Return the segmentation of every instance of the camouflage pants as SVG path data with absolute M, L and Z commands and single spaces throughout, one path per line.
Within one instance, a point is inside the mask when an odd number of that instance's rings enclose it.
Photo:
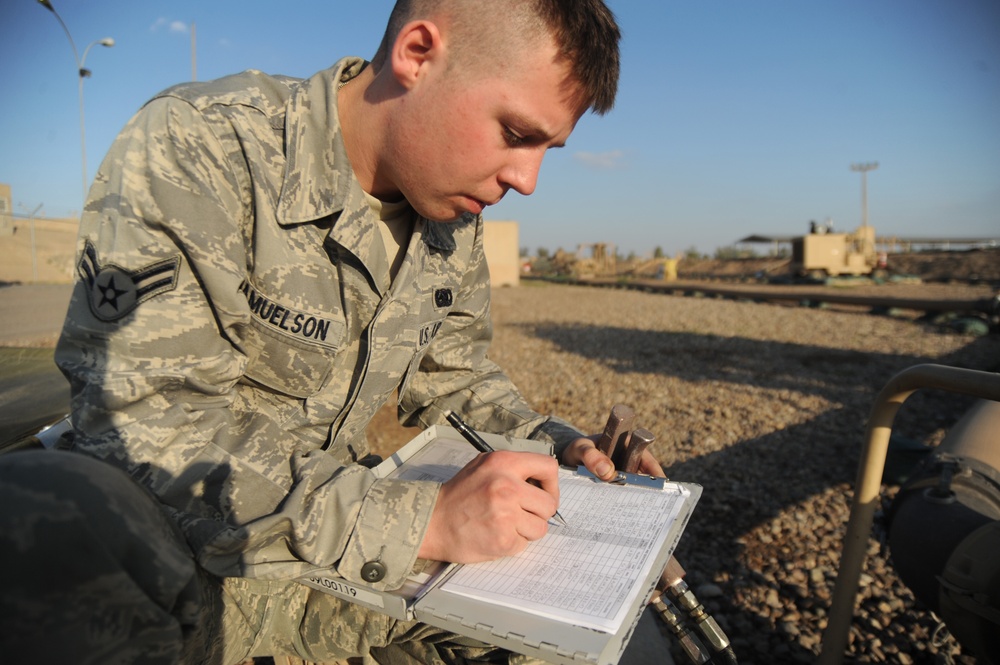
M 259 656 L 296 656 L 312 662 L 343 660 L 371 664 L 492 662 L 537 662 L 416 622 L 402 622 L 293 582 L 212 577 L 198 568 L 183 537 L 152 496 L 118 469 L 82 455 L 49 450 L 6 454 L 0 460 L 0 651 L 6 662 L 108 664 L 200 663 L 226 665 Z

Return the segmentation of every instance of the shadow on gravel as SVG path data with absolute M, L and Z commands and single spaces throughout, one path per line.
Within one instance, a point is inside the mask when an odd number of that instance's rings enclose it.
M 835 400 L 854 389 L 875 392 L 897 372 L 912 365 L 924 362 L 959 364 L 950 360 L 874 353 L 706 334 L 648 331 L 606 326 L 562 325 L 520 325 L 535 336 L 555 343 L 564 350 L 606 364 L 609 369 L 622 374 L 634 372 L 668 374 L 686 381 L 721 381 L 751 385 L 758 388 L 785 389 L 823 396 Z M 970 345 L 991 343 L 991 338 L 975 338 Z M 798 366 L 795 372 L 779 371 L 796 361 Z M 967 346 L 957 356 L 976 356 L 966 352 Z M 768 363 L 770 358 L 782 362 Z
M 742 662 L 812 662 L 819 647 L 818 633 L 807 649 L 798 633 L 785 634 L 767 618 L 768 611 L 747 612 L 746 607 L 762 607 L 766 602 L 759 587 L 774 589 L 787 614 L 826 613 L 835 566 L 824 570 L 826 579 L 814 586 L 801 562 L 812 560 L 814 568 L 822 562 L 819 543 L 841 543 L 846 527 L 845 516 L 856 474 L 869 411 L 879 390 L 898 372 L 915 364 L 932 363 L 990 371 L 1000 368 L 1000 346 L 996 338 L 977 338 L 948 357 L 933 358 L 863 352 L 728 337 L 606 327 L 544 325 L 524 327 L 536 336 L 555 343 L 564 350 L 601 363 L 617 373 L 668 374 L 688 382 L 735 383 L 766 389 L 820 395 L 834 407 L 807 421 L 681 461 L 666 469 L 668 476 L 704 485 L 704 493 L 677 551 L 693 585 L 722 580 L 723 594 L 708 603 L 714 613 L 723 615 Z M 914 393 L 899 412 L 892 433 L 923 440 L 951 426 L 973 403 L 973 397 L 930 390 Z M 799 507 L 805 501 L 840 485 L 846 489 L 810 512 Z M 802 567 L 802 584 L 788 584 L 782 579 L 790 567 Z M 786 510 L 791 512 L 794 527 L 771 521 Z
M 804 614 L 829 605 L 829 595 L 802 592 L 797 585 L 784 585 L 772 574 L 778 563 L 769 559 L 800 561 L 803 548 L 808 550 L 810 537 L 795 533 L 771 533 L 766 530 L 763 544 L 758 529 L 786 510 L 831 487 L 853 481 L 855 470 L 854 455 L 844 453 L 851 444 L 833 445 L 814 434 L 818 430 L 839 428 L 846 414 L 843 409 L 827 412 L 807 423 L 742 442 L 723 451 L 697 457 L 666 468 L 667 476 L 701 484 L 705 490 L 676 552 L 688 572 L 692 586 L 724 579 L 725 594 L 709 602 L 712 613 L 726 616 L 726 628 L 743 663 L 760 662 L 772 647 L 777 628 L 769 621 L 765 598 L 753 596 L 749 587 L 776 589 L 787 611 L 793 603 L 796 611 Z M 803 512 L 801 528 L 813 531 L 816 540 L 843 529 L 837 517 Z M 812 662 L 816 655 L 789 635 L 772 662 Z M 773 473 L 760 474 L 763 458 L 772 460 Z M 745 612 L 747 606 L 759 606 L 762 611 Z M 780 542 L 789 539 L 797 540 L 790 547 Z M 846 506 L 850 498 L 845 495 L 842 500 Z
M 856 417 L 858 407 L 864 422 L 877 392 L 897 373 L 915 364 L 932 363 L 989 371 L 1000 369 L 1000 340 L 995 336 L 973 338 L 957 352 L 944 357 L 931 357 L 868 352 L 713 335 L 638 330 L 606 326 L 560 325 L 520 325 L 531 334 L 556 344 L 563 350 L 601 363 L 619 374 L 637 373 L 670 375 L 688 382 L 722 382 L 778 391 L 783 390 L 820 396 L 834 403 L 853 407 L 851 416 Z M 914 436 L 951 424 L 972 404 L 972 398 L 937 391 L 920 391 L 908 400 L 897 418 L 897 424 Z M 851 447 L 860 448 L 860 440 L 854 440 Z M 863 432 L 863 421 L 858 432 Z

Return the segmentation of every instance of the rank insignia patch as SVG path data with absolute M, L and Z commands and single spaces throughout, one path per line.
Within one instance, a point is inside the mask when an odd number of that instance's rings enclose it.
M 434 297 L 435 307 L 442 308 L 451 307 L 453 303 L 453 295 L 451 289 L 447 288 L 441 288 L 434 291 Z
M 131 312 L 141 303 L 159 294 L 176 288 L 180 261 L 178 257 L 156 262 L 137 270 L 129 270 L 113 264 L 100 265 L 96 249 L 88 240 L 76 269 L 80 277 L 87 286 L 87 295 L 91 310 L 98 319 L 109 322 L 119 319 Z

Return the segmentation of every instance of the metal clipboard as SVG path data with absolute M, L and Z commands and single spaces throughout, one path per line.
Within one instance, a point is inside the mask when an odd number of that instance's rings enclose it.
M 586 663 L 594 665 L 616 665 L 657 583 L 685 528 L 702 491 L 701 485 L 666 482 L 661 489 L 638 482 L 644 492 L 676 492 L 686 495 L 651 564 L 646 567 L 640 592 L 627 607 L 625 617 L 617 631 L 609 632 L 580 626 L 518 609 L 450 593 L 442 587 L 461 564 L 439 564 L 428 571 L 418 571 L 397 591 L 381 591 L 351 582 L 325 571 L 304 576 L 300 582 L 402 620 L 417 620 L 462 635 L 553 663 L 568 665 Z M 426 430 L 374 469 L 379 478 L 392 474 L 426 446 L 442 440 L 463 441 L 461 435 L 449 426 L 435 426 Z M 480 433 L 495 448 L 551 453 L 550 446 L 538 442 Z M 629 478 L 621 478 L 620 484 L 629 486 Z

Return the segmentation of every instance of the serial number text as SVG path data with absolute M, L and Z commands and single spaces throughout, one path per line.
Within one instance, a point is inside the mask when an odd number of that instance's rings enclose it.
M 310 580 L 317 584 L 324 586 L 332 591 L 341 593 L 345 595 L 349 595 L 356 598 L 358 594 L 358 590 L 344 583 L 334 580 L 314 577 Z

